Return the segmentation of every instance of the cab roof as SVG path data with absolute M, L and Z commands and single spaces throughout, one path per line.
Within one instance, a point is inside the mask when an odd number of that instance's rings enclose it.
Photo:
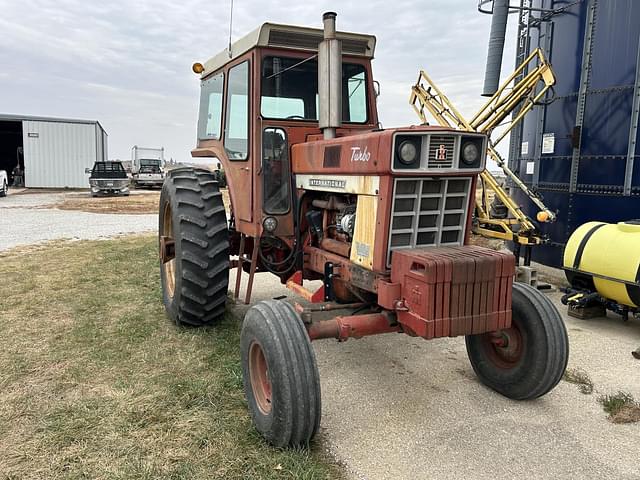
M 317 52 L 319 43 L 323 41 L 323 30 L 321 29 L 281 24 L 265 23 L 256 29 L 232 44 L 230 53 L 228 48 L 208 60 L 204 65 L 204 70 L 200 76 L 203 78 L 255 47 L 260 47 L 264 46 L 284 48 L 302 51 Z M 335 36 L 342 41 L 342 54 L 373 58 L 376 40 L 375 36 L 370 35 L 338 31 Z

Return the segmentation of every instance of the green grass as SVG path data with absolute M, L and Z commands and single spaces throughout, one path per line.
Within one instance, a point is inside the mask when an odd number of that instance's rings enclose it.
M 318 439 L 310 450 L 277 450 L 264 443 L 251 424 L 243 394 L 239 350 L 240 321 L 230 315 L 217 326 L 206 329 L 177 328 L 165 318 L 159 283 L 155 239 L 149 236 L 97 242 L 62 243 L 0 255 L 0 404 L 0 478 L 139 479 L 223 478 L 264 479 L 276 478 L 319 479 L 342 477 L 341 471 L 323 453 Z
M 609 419 L 614 423 L 632 423 L 640 421 L 640 402 L 637 402 L 632 395 L 626 392 L 619 391 L 615 394 L 605 395 L 601 395 L 598 399 L 604 410 L 609 415 Z

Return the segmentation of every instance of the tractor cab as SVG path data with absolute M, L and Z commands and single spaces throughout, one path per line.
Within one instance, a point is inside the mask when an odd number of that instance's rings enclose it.
M 274 217 L 279 224 L 278 233 L 285 236 L 294 235 L 291 216 L 292 189 L 290 146 L 308 141 L 320 135 L 319 121 L 322 105 L 320 101 L 318 71 L 318 45 L 323 41 L 323 31 L 319 29 L 265 23 L 205 63 L 194 65 L 194 70 L 202 75 L 197 147 L 191 154 L 195 156 L 215 157 L 222 163 L 229 185 L 235 226 L 238 231 L 254 236 L 259 235 L 265 218 Z M 375 48 L 375 36 L 341 32 L 336 32 L 336 38 L 342 43 L 341 96 L 341 124 L 336 133 L 341 136 L 377 129 L 378 120 L 371 64 Z

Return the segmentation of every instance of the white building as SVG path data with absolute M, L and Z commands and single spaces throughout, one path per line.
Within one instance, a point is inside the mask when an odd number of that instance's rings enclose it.
M 100 123 L 95 121 L 0 114 L 0 168 L 10 174 L 18 162 L 24 167 L 25 186 L 36 188 L 88 188 L 88 177 L 84 169 L 93 166 L 93 162 L 107 160 L 107 135 Z

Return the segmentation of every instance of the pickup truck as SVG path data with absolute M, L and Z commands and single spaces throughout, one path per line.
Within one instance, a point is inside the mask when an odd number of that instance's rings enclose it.
M 91 190 L 91 194 L 94 198 L 99 195 L 129 195 L 129 179 L 121 162 L 117 161 L 100 161 L 94 163 L 93 169 L 87 169 L 86 172 L 90 173 L 89 182 Z
M 140 147 L 136 145 L 132 149 L 132 175 L 133 183 L 136 188 L 143 187 L 162 187 L 164 180 L 164 174 L 162 170 L 164 163 L 164 148 L 152 148 Z
M 162 187 L 164 180 L 164 175 L 159 164 L 155 164 L 147 165 L 143 163 L 136 172 L 132 174 L 133 181 L 136 188 L 141 187 Z
M 7 196 L 8 190 L 8 179 L 7 172 L 3 170 L 0 170 L 0 197 L 4 197 Z

